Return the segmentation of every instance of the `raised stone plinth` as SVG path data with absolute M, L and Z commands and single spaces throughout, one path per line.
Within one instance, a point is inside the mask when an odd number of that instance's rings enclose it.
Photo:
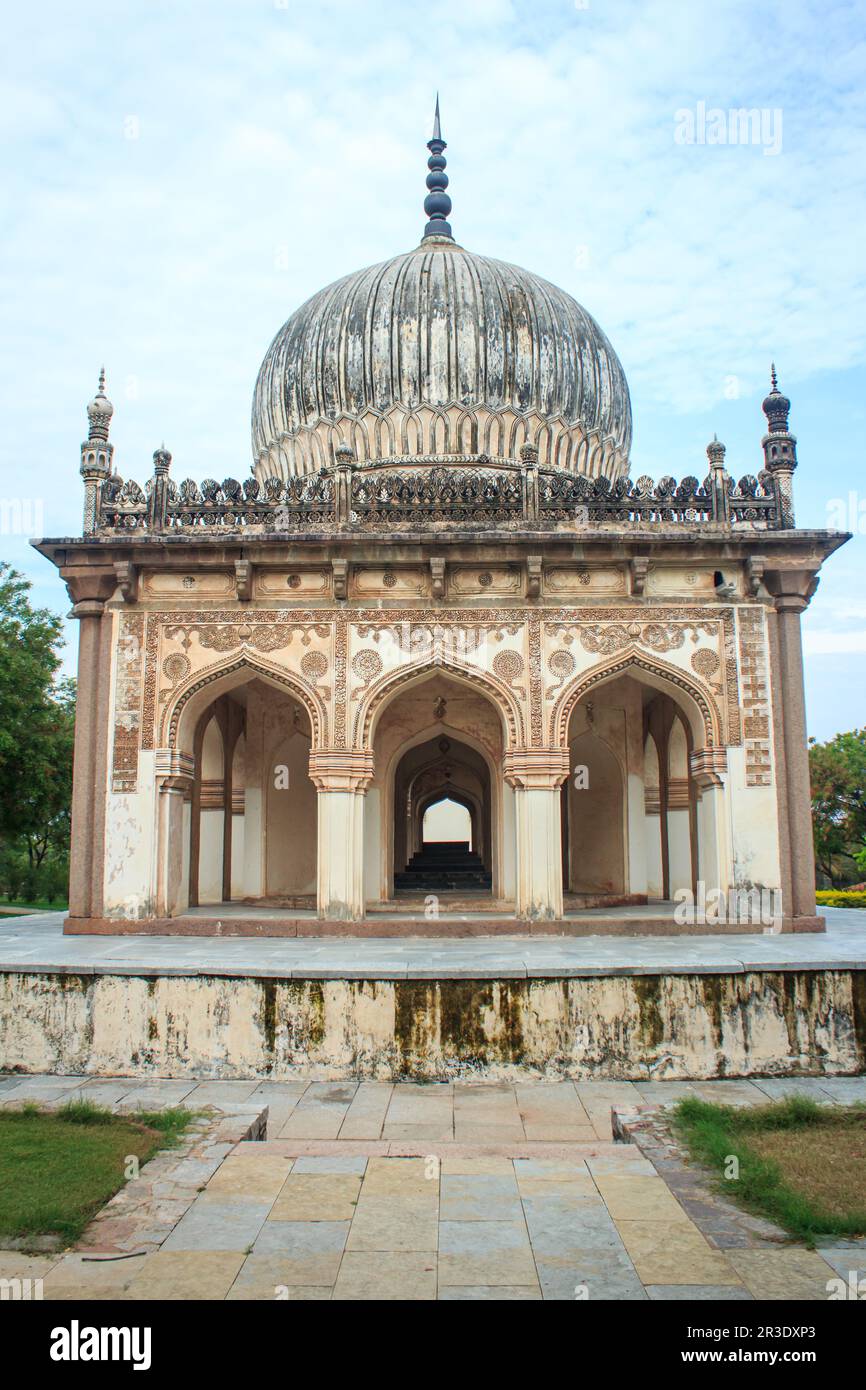
M 627 1079 L 856 1074 L 866 1066 L 866 927 L 840 913 L 826 936 L 775 936 L 567 940 L 544 937 L 450 940 L 244 940 L 76 938 L 62 935 L 60 914 L 8 921 L 0 928 L 0 1054 L 9 1070 L 95 1074 L 287 1079 L 296 1076 L 444 1079 L 470 1075 Z

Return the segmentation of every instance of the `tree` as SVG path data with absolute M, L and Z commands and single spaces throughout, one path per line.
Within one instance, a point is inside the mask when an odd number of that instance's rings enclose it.
M 833 886 L 838 886 L 851 877 L 851 866 L 856 865 L 866 837 L 866 728 L 838 735 L 823 745 L 810 739 L 809 759 L 812 790 L 813 825 L 816 861 Z
M 71 792 L 75 689 L 72 680 L 58 680 L 62 636 L 61 619 L 47 610 L 31 607 L 31 582 L 5 564 L 0 564 L 0 844 L 7 893 L 12 882 L 19 885 L 13 895 L 35 896 L 40 881 L 56 883 L 68 856 Z

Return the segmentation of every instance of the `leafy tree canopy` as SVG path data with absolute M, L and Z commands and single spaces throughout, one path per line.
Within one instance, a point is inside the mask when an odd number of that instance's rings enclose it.
M 809 752 L 816 861 L 834 886 L 848 878 L 866 839 L 866 727 L 838 735 L 827 743 L 819 744 L 812 740 Z
M 74 681 L 58 680 L 62 639 L 61 619 L 47 610 L 34 608 L 31 603 L 31 582 L 4 562 L 0 566 L 0 841 L 26 840 L 28 852 L 39 864 L 53 841 L 59 845 L 68 838 L 74 719 Z

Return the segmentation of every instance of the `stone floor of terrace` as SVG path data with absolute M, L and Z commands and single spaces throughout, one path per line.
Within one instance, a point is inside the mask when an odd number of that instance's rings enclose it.
M 866 968 L 866 910 L 826 909 L 827 932 L 816 934 L 749 933 L 745 935 L 535 937 L 530 936 L 431 938 L 286 938 L 115 936 L 63 936 L 63 912 L 0 919 L 0 972 L 138 974 L 144 970 L 179 975 L 240 975 L 303 979 L 408 978 L 535 978 L 603 975 L 737 973 L 753 970 L 841 970 Z

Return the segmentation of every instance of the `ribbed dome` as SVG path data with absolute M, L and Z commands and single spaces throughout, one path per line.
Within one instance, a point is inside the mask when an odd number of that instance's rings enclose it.
M 310 298 L 280 329 L 260 368 L 253 405 L 252 435 L 257 475 L 288 477 L 331 465 L 337 444 L 350 443 L 358 460 L 516 458 L 523 442 L 538 445 L 540 465 L 615 477 L 627 472 L 631 435 L 631 404 L 623 369 L 611 345 L 592 317 L 570 295 L 527 270 L 470 253 L 446 238 L 427 238 L 414 250 L 341 279 Z

